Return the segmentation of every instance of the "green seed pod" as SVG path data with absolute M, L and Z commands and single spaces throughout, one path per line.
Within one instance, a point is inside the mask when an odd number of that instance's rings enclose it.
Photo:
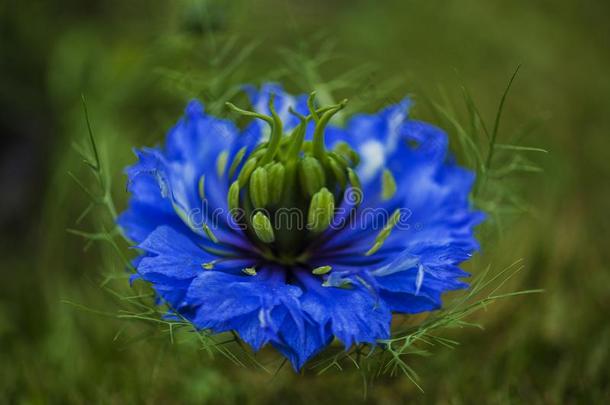
M 249 186 L 249 191 L 250 199 L 255 209 L 256 208 L 261 208 L 265 207 L 268 203 L 269 199 L 269 186 L 268 175 L 267 170 L 263 167 L 257 167 L 252 173 L 250 177 Z
M 240 187 L 244 187 L 247 183 L 249 179 L 250 176 L 256 167 L 258 163 L 256 159 L 250 158 L 252 159 L 247 160 L 243 167 L 242 168 L 238 176 L 238 179 Z
M 239 208 L 239 196 L 240 190 L 239 183 L 236 179 L 231 185 L 228 192 L 228 206 L 230 210 L 233 210 Z
M 334 215 L 335 203 L 333 194 L 327 188 L 323 188 L 312 196 L 308 214 L 308 224 L 307 226 L 309 230 L 315 233 L 320 233 L 327 229 Z
M 270 221 L 268 217 L 263 213 L 259 211 L 253 216 L 252 221 L 252 225 L 256 235 L 262 242 L 267 243 L 271 243 L 275 241 L 275 237 L 273 229 Z
M 300 162 L 299 169 L 299 173 L 301 184 L 305 193 L 308 197 L 312 196 L 322 188 L 326 183 L 326 178 L 324 170 L 320 162 L 315 158 L 307 156 Z
M 282 197 L 285 181 L 285 177 L 286 169 L 282 163 L 277 162 L 271 165 L 268 170 L 269 197 L 269 203 L 274 204 L 278 204 Z

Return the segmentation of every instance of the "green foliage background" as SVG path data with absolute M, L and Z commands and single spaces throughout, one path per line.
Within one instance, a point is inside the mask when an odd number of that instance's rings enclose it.
M 487 403 L 601 403 L 610 396 L 610 277 L 609 266 L 610 146 L 609 3 L 593 0 L 487 1 L 479 0 L 295 1 L 144 1 L 0 1 L 0 93 L 2 234 L 0 240 L 0 403 L 358 403 L 469 403 L 480 399 Z M 500 269 L 523 257 L 525 268 L 505 286 L 513 290 L 544 288 L 544 294 L 518 297 L 492 306 L 472 317 L 486 329 L 453 329 L 445 335 L 462 343 L 455 349 L 432 347 L 433 357 L 413 356 L 410 365 L 419 373 L 423 394 L 406 377 L 382 378 L 369 385 L 366 400 L 360 374 L 352 370 L 296 375 L 286 367 L 274 376 L 253 368 L 237 367 L 222 357 L 210 358 L 187 333 L 175 341 L 159 326 L 84 311 L 66 301 L 115 315 L 125 304 L 99 286 L 110 277 L 125 285 L 122 266 L 110 252 L 94 246 L 83 252 L 84 240 L 66 232 L 67 228 L 94 229 L 103 218 L 97 214 L 75 223 L 88 201 L 67 173 L 81 170 L 79 156 L 69 146 L 87 135 L 79 96 L 86 95 L 93 125 L 114 186 L 112 192 L 120 210 L 126 201 L 122 168 L 133 161 L 131 147 L 159 143 L 190 97 L 201 97 L 210 108 L 222 113 L 219 102 L 236 83 L 279 79 L 295 91 L 314 86 L 352 99 L 354 106 L 371 111 L 408 93 L 418 102 L 414 113 L 450 130 L 454 148 L 459 145 L 455 128 L 429 102 L 463 107 L 461 86 L 467 87 L 484 118 L 491 123 L 508 78 L 518 64 L 522 66 L 504 111 L 499 141 L 545 148 L 549 154 L 527 156 L 545 172 L 517 175 L 519 187 L 509 186 L 517 209 L 498 227 L 484 229 L 485 251 L 467 267 L 476 274 L 488 265 Z M 465 110 L 457 107 L 452 114 L 467 122 Z M 327 55 L 330 59 L 313 70 L 313 66 Z

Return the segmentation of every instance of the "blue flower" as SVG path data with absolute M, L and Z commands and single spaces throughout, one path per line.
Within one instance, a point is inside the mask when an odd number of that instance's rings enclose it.
M 353 115 L 342 128 L 329 122 L 344 105 L 317 107 L 313 96 L 289 96 L 278 85 L 268 84 L 259 89 L 247 87 L 254 113 L 230 106 L 235 112 L 256 118 L 241 132 L 233 122 L 208 115 L 197 100 L 188 104 L 184 117 L 170 130 L 164 147 L 136 149 L 138 162 L 126 169 L 131 197 L 127 210 L 118 218 L 119 225 L 141 253 L 136 262 L 137 276 L 151 284 L 162 301 L 201 330 L 234 331 L 256 351 L 267 344 L 273 345 L 298 369 L 336 338 L 347 348 L 360 343 L 372 344 L 389 337 L 392 313 L 412 314 L 439 309 L 443 292 L 468 287 L 460 279 L 468 275 L 457 267 L 479 248 L 472 228 L 483 220 L 483 214 L 472 209 L 468 197 L 475 175 L 457 165 L 447 153 L 447 136 L 439 128 L 408 118 L 410 101 L 406 99 L 375 114 Z

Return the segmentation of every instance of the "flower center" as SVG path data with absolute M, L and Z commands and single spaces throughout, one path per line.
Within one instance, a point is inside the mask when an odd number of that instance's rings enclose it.
M 235 180 L 231 184 L 227 198 L 234 219 L 240 223 L 253 243 L 258 246 L 265 258 L 284 264 L 305 263 L 311 254 L 310 248 L 332 224 L 337 209 L 348 190 L 355 190 L 359 203 L 362 196 L 360 182 L 354 169 L 359 162 L 359 155 L 344 142 L 340 142 L 330 151 L 325 146 L 325 129 L 332 117 L 345 107 L 347 100 L 335 105 L 320 108 L 316 108 L 314 101 L 315 93 L 308 98 L 309 114 L 304 116 L 291 109 L 291 113 L 299 118 L 300 124 L 289 133 L 285 134 L 283 124 L 274 108 L 274 96 L 270 97 L 269 106 L 270 116 L 241 109 L 227 102 L 228 107 L 243 115 L 263 120 L 269 124 L 271 131 L 269 139 L 256 147 L 245 160 Z M 243 153 L 238 153 L 232 167 L 236 168 L 241 164 L 245 153 L 245 148 Z M 306 131 L 313 121 L 313 138 L 306 141 Z

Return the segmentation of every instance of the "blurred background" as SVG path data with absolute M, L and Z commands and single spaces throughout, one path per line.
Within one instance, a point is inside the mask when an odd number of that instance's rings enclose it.
M 554 0 L 495 2 L 478 0 L 295 1 L 149 1 L 1 0 L 0 5 L 0 272 L 0 403 L 354 403 L 391 404 L 411 401 L 425 403 L 602 403 L 610 399 L 610 248 L 610 225 L 607 210 L 610 205 L 610 24 L 610 3 L 598 0 Z M 80 97 L 85 94 L 92 122 L 113 187 L 112 194 L 120 211 L 127 199 L 122 168 L 134 161 L 131 147 L 159 144 L 189 98 L 200 97 L 212 111 L 222 114 L 221 103 L 239 83 L 278 79 L 293 91 L 309 91 L 313 87 L 355 100 L 354 108 L 370 111 L 410 93 L 416 102 L 414 114 L 446 128 L 456 148 L 455 128 L 445 122 L 429 101 L 455 106 L 459 117 L 463 86 L 467 88 L 490 127 L 502 93 L 516 65 L 522 65 L 505 107 L 499 140 L 548 149 L 548 154 L 525 154 L 543 172 L 512 175 L 509 200 L 521 209 L 507 209 L 501 225 L 482 232 L 484 251 L 466 268 L 475 275 L 488 265 L 498 270 L 522 257 L 526 267 L 505 286 L 509 290 L 541 288 L 546 292 L 499 302 L 472 317 L 486 328 L 442 331 L 461 345 L 454 349 L 433 347 L 431 357 L 413 357 L 409 364 L 417 371 L 424 394 L 405 377 L 383 377 L 369 384 L 365 398 L 361 375 L 353 370 L 296 374 L 286 367 L 276 375 L 234 365 L 221 358 L 211 358 L 191 340 L 173 341 L 158 326 L 102 315 L 117 313 L 124 303 L 100 286 L 114 273 L 115 285 L 130 293 L 122 267 L 109 250 L 65 232 L 69 228 L 96 230 L 102 214 L 78 218 L 89 202 L 67 172 L 86 177 L 72 143 L 82 143 L 87 133 Z

